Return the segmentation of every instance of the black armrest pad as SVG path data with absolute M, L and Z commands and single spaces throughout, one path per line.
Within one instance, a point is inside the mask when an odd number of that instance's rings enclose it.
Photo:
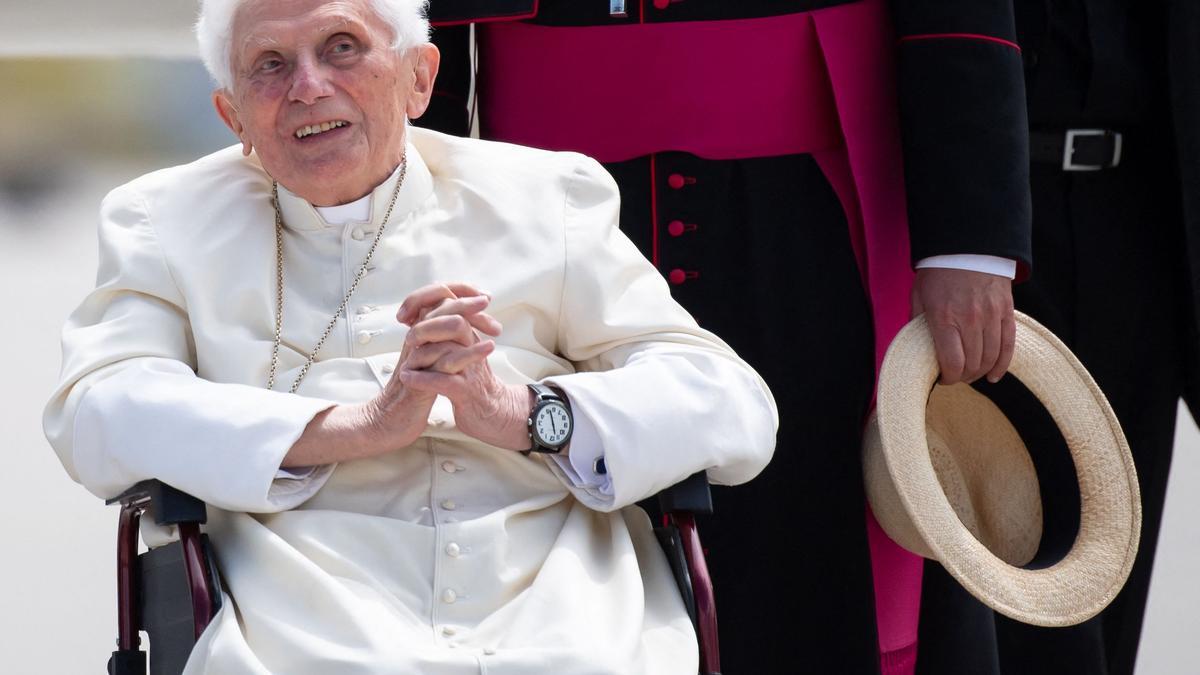
M 695 514 L 712 514 L 713 508 L 711 494 L 706 472 L 701 471 L 674 485 L 660 492 L 658 496 L 661 509 L 663 513 L 680 512 L 689 512 Z
M 148 508 L 157 525 L 176 525 L 182 523 L 207 523 L 206 506 L 204 502 L 190 495 L 157 480 L 152 479 L 138 483 L 114 499 L 106 500 L 106 504 L 120 503 L 124 505 L 135 502 L 148 502 Z

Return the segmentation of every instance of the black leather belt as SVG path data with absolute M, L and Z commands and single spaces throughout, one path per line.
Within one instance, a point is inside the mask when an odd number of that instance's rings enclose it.
M 1053 164 L 1061 167 L 1063 171 L 1094 171 L 1115 168 L 1120 164 L 1122 153 L 1123 133 L 1105 129 L 1068 129 L 1064 131 L 1030 131 L 1030 157 L 1033 162 Z

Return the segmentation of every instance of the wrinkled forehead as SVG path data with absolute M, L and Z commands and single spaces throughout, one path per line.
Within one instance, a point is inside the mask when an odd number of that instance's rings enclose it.
M 277 48 L 303 43 L 315 37 L 344 31 L 359 32 L 385 29 L 383 21 L 377 16 L 368 0 L 243 0 L 233 16 L 231 31 L 233 53 L 237 54 L 253 48 Z

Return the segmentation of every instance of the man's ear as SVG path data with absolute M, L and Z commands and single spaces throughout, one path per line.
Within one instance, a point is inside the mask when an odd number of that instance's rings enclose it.
M 440 52 L 434 44 L 425 44 L 414 48 L 416 52 L 416 57 L 414 63 L 414 81 L 411 95 L 406 104 L 406 112 L 409 119 L 417 119 L 427 110 L 434 90 L 434 83 L 437 75 L 440 62 Z
M 234 105 L 226 88 L 214 91 L 212 99 L 215 108 L 219 116 L 226 125 L 241 141 L 244 155 L 248 156 L 254 147 L 246 135 L 242 124 L 239 118 L 237 109 Z

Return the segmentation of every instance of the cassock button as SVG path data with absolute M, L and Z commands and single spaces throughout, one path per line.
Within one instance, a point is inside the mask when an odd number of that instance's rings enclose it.
M 443 626 L 442 630 L 442 634 L 447 637 L 454 636 L 458 631 L 452 626 L 448 626 Z
M 490 647 L 487 647 L 482 650 L 483 654 L 488 656 L 495 655 L 496 651 L 495 649 Z
M 700 274 L 696 271 L 686 271 L 682 269 L 674 268 L 668 274 L 668 279 L 671 284 L 679 285 L 685 283 L 687 280 L 699 278 Z
M 375 309 L 370 305 L 364 305 L 357 308 L 357 315 L 365 315 L 371 313 Z
M 447 460 L 442 463 L 442 467 L 443 471 L 453 474 L 458 470 L 458 466 L 454 461 Z
M 442 597 L 442 601 L 447 604 L 451 604 L 455 603 L 458 597 L 457 593 L 452 589 L 448 589 L 443 590 Z
M 446 499 L 441 502 L 441 507 L 446 510 L 452 511 L 457 508 L 456 502 L 450 499 Z
M 387 363 L 381 366 L 381 371 L 385 374 L 390 374 L 394 372 L 395 368 L 394 364 Z
M 357 343 L 364 345 L 370 343 L 373 337 L 371 331 L 359 331 L 357 334 Z
M 681 189 L 685 184 L 685 178 L 680 174 L 669 174 L 668 181 L 668 185 L 673 189 Z
M 677 220 L 673 220 L 668 225 L 668 233 L 673 237 L 681 236 L 685 230 L 683 221 Z
M 653 4 L 655 8 L 661 10 L 666 9 L 669 5 L 671 0 L 654 0 Z
M 459 545 L 455 542 L 451 542 L 446 545 L 445 550 L 446 554 L 451 557 L 456 558 L 461 554 L 461 549 Z
M 356 227 L 351 231 L 351 237 L 357 241 L 360 241 L 364 239 L 366 234 L 362 228 Z

